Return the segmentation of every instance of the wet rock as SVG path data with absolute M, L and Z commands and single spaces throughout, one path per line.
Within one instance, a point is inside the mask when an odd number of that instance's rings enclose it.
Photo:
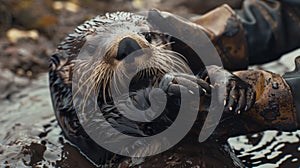
M 12 1 L 8 0 L 3 0 L 2 5 L 9 9 L 9 15 L 11 15 L 12 21 L 13 19 L 12 25 L 16 25 L 21 26 L 27 29 L 51 29 L 57 22 L 57 20 L 53 12 L 51 5 L 51 0 L 42 1 L 36 0 L 27 0 L 29 1 L 16 0 Z
M 28 79 L 27 78 L 23 78 L 15 76 L 11 71 L 2 69 L 0 75 L 0 101 L 6 99 L 10 100 L 12 96 L 16 93 L 18 93 L 21 88 L 29 84 L 30 83 Z
M 47 74 L 44 74 L 36 80 L 31 81 L 31 85 L 24 86 L 18 90 L 18 92 L 13 95 L 10 100 L 5 99 L 0 101 L 0 130 L 0 163 L 1 167 L 77 167 L 77 166 L 90 168 L 94 166 L 84 157 L 80 153 L 76 148 L 72 146 L 66 141 L 65 141 L 57 124 L 52 108 L 47 81 Z M 11 75 L 13 77 L 12 72 Z
M 75 13 L 79 11 L 80 7 L 76 4 L 72 2 L 56 1 L 54 2 L 53 3 L 53 9 L 58 10 L 67 10 L 67 11 Z
M 8 30 L 6 34 L 7 34 L 8 40 L 12 43 L 16 43 L 20 40 L 23 39 L 27 39 L 38 40 L 39 36 L 38 30 L 37 32 L 36 30 L 24 31 L 13 28 L 9 30 Z
M 35 40 L 29 39 L 24 39 L 22 38 L 18 40 L 16 39 L 15 43 L 10 43 L 7 41 L 2 43 L 0 50 L 0 59 L 1 65 L 3 69 L 8 69 L 13 72 L 19 76 L 33 78 L 37 77 L 40 73 L 48 71 L 48 67 L 49 63 L 48 60 L 50 56 L 54 49 L 53 45 L 44 37 L 38 37 L 40 38 Z
M 0 3 L 0 37 L 3 33 L 4 36 L 6 30 L 9 28 L 12 22 L 12 17 L 10 12 L 8 8 L 6 8 L 5 4 L 1 2 Z

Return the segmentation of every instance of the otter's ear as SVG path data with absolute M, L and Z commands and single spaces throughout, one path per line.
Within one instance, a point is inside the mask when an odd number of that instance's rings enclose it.
M 58 56 L 59 54 L 60 53 L 56 52 L 52 54 L 49 61 L 49 70 L 56 70 L 59 65 L 59 61 L 60 63 L 59 58 Z
M 68 59 L 68 55 L 64 52 L 57 52 L 59 51 L 55 52 L 51 55 L 49 62 L 50 62 L 49 66 L 49 70 L 58 70 L 65 65 L 68 60 L 67 57 Z

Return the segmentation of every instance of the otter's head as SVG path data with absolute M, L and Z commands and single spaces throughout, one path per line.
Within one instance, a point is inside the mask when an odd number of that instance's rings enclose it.
M 162 131 L 171 124 L 173 119 L 166 115 L 159 117 L 149 125 L 148 123 L 133 121 L 123 116 L 114 105 L 112 98 L 112 91 L 120 92 L 126 83 L 125 81 L 130 81 L 129 89 L 133 92 L 150 87 L 156 87 L 162 78 L 167 73 L 185 72 L 190 72 L 188 64 L 200 61 L 191 61 L 191 56 L 194 53 L 182 43 L 169 35 L 155 31 L 143 16 L 124 12 L 118 12 L 94 18 L 77 27 L 73 33 L 63 40 L 51 58 L 52 62 L 50 68 L 50 82 L 51 94 L 57 119 L 66 137 L 77 146 L 92 160 L 96 163 L 103 163 L 110 155 L 90 138 L 82 127 L 79 121 L 80 113 L 89 113 L 93 116 L 98 114 L 92 110 L 85 110 L 85 107 L 93 107 L 96 103 L 108 121 L 110 119 L 112 125 L 118 129 L 132 135 L 141 136 L 145 136 L 158 133 Z M 92 121 L 87 121 L 90 126 L 94 128 L 104 124 L 104 120 L 93 120 L 96 118 L 90 117 Z M 175 115 L 174 110 L 177 104 L 171 104 L 169 110 L 166 114 L 170 114 Z M 106 132 L 110 133 L 107 126 Z M 93 101 L 89 98 L 93 95 Z M 140 97 L 144 98 L 146 96 L 142 95 Z M 144 106 L 141 102 L 139 105 Z
M 73 72 L 71 80 L 76 83 L 79 92 L 83 92 L 84 99 L 93 92 L 99 94 L 100 102 L 106 103 L 111 100 L 111 90 L 113 89 L 118 92 L 124 87 L 124 81 L 130 80 L 130 89 L 135 90 L 151 86 L 157 86 L 159 81 L 166 73 L 179 72 L 190 72 L 188 67 L 186 58 L 179 53 L 172 50 L 172 41 L 169 35 L 154 31 L 144 18 L 140 16 L 127 13 L 116 13 L 118 14 L 105 16 L 105 19 L 112 21 L 105 24 L 102 23 L 99 27 L 93 26 L 93 29 L 85 37 L 84 43 L 82 46 L 75 59 L 71 61 L 74 66 L 72 70 Z

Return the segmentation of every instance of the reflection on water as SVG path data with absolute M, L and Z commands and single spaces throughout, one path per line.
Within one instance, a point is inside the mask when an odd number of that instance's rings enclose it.
M 57 124 L 53 111 L 50 99 L 47 74 L 43 74 L 38 80 L 30 82 L 22 81 L 23 84 L 30 85 L 30 87 L 22 86 L 19 88 L 20 92 L 12 91 L 15 93 L 10 95 L 8 100 L 0 100 L 0 167 L 50 167 L 83 167 L 88 168 L 95 167 L 86 159 L 80 154 L 76 148 L 67 143 L 61 134 L 61 130 Z
M 12 94 L 8 100 L 0 100 L 0 167 L 78 167 L 91 168 L 95 166 L 80 154 L 76 148 L 67 143 L 63 137 L 55 119 L 50 99 L 48 85 L 47 76 L 46 74 L 37 80 L 30 83 L 30 87 L 22 87 L 20 92 Z M 241 136 L 229 139 L 229 142 L 236 153 L 246 166 L 251 167 L 289 167 L 291 168 L 300 166 L 300 145 L 299 141 L 300 135 L 300 131 L 292 132 L 265 131 L 267 132 L 245 136 Z
M 300 164 L 300 130 L 299 131 L 291 132 L 267 131 L 260 133 L 246 136 L 242 136 L 231 138 L 228 141 L 231 145 L 237 155 L 247 167 L 255 167 L 259 168 L 266 167 L 298 167 Z

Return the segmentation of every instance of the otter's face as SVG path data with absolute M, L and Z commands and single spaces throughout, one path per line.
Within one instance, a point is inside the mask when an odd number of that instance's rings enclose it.
M 149 87 L 156 87 L 162 78 L 167 73 L 182 73 L 191 72 L 186 59 L 188 54 L 180 55 L 181 51 L 175 52 L 176 47 L 172 48 L 174 41 L 169 35 L 155 31 L 143 16 L 135 15 L 130 13 L 120 12 L 97 17 L 77 27 L 74 33 L 69 35 L 58 47 L 57 52 L 52 55 L 50 71 L 52 95 L 57 118 L 67 138 L 82 149 L 86 149 L 86 141 L 91 139 L 82 128 L 82 124 L 79 119 L 83 120 L 90 128 L 102 129 L 111 134 L 110 127 L 106 127 L 106 120 L 110 119 L 110 124 L 119 131 L 138 136 L 153 135 L 162 131 L 172 124 L 173 119 L 175 119 L 177 107 L 177 101 L 170 105 L 171 109 L 166 109 L 162 116 L 158 117 L 153 123 L 137 122 L 130 119 L 123 115 L 122 111 L 115 107 L 116 104 L 112 101 L 112 90 L 120 90 L 125 85 L 126 81 L 130 81 L 129 90 L 133 93 Z M 137 105 L 147 108 L 147 96 L 137 94 Z M 102 151 L 90 150 L 83 151 L 97 163 L 99 158 L 92 158 L 97 155 L 88 155 L 92 152 L 99 153 L 107 153 L 103 148 Z M 103 114 L 105 119 L 98 119 L 98 114 Z M 105 156 L 103 158 L 99 162 L 105 162 Z M 87 141 L 92 143 L 92 145 L 97 146 L 93 141 Z M 96 111 L 98 107 L 100 111 Z
M 82 54 L 84 57 L 80 59 L 75 60 L 75 71 L 76 71 L 76 67 L 81 68 L 77 71 L 80 75 L 78 80 L 79 88 L 83 87 L 87 87 L 87 90 L 85 94 L 89 94 L 92 90 L 101 94 L 104 102 L 111 97 L 111 89 L 120 90 L 124 85 L 125 80 L 131 80 L 130 90 L 136 90 L 151 86 L 157 86 L 159 81 L 166 73 L 179 72 L 186 72 L 188 67 L 185 58 L 178 53 L 172 51 L 170 37 L 165 34 L 154 32 L 135 32 L 137 33 L 104 34 L 93 35 L 88 37 L 85 45 L 79 54 L 79 59 Z M 130 77 L 129 73 L 134 75 Z
M 54 59 L 52 67 L 61 77 L 69 88 L 73 88 L 75 84 L 78 89 L 73 95 L 76 95 L 79 91 L 87 95 L 92 92 L 99 93 L 103 100 L 110 96 L 111 81 L 114 79 L 122 84 L 129 71 L 134 70 L 136 74 L 132 80 L 132 86 L 139 88 L 147 87 L 154 84 L 165 74 L 169 72 L 185 72 L 189 69 L 185 57 L 174 51 L 171 46 L 173 43 L 170 36 L 153 30 L 152 26 L 147 22 L 146 18 L 142 16 L 124 12 L 119 12 L 100 16 L 86 22 L 76 28 L 74 33 L 69 35 L 58 47 L 58 53 L 53 56 L 53 58 L 58 57 L 60 63 L 56 64 Z

